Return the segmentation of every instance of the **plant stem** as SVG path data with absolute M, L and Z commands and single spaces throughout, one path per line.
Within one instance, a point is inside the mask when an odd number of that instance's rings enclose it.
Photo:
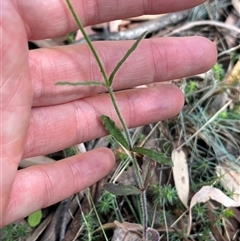
M 113 104 L 116 112 L 120 121 L 122 125 L 128 142 L 129 148 L 130 154 L 131 152 L 131 157 L 133 165 L 139 188 L 142 189 L 143 191 L 141 197 L 142 218 L 143 230 L 143 240 L 146 241 L 147 239 L 147 233 L 146 233 L 148 222 L 147 206 L 146 195 L 146 190 L 143 190 L 145 188 L 144 187 L 142 177 L 140 171 L 140 170 L 136 157 L 135 153 L 132 150 L 133 147 L 129 131 L 125 122 L 120 112 L 114 93 L 112 88 L 108 86 L 108 90 Z
M 143 240 L 146 241 L 148 240 L 147 235 L 147 231 L 146 233 L 148 225 L 148 220 L 147 205 L 146 195 L 146 191 L 145 189 L 141 195 L 141 199 L 142 211 L 142 217 L 143 233 Z
M 109 81 L 107 75 L 100 59 L 91 41 L 85 31 L 83 26 L 76 13 L 70 1 L 71 0 L 66 0 L 69 8 L 72 13 L 73 16 L 77 24 L 85 39 L 93 54 L 96 60 L 102 74 L 104 78 L 106 84 L 109 86 Z
M 146 231 L 148 226 L 148 220 L 147 205 L 146 194 L 146 190 L 144 190 L 144 186 L 141 174 L 139 168 L 139 166 L 137 162 L 136 156 L 134 152 L 130 151 L 131 153 L 132 161 L 135 173 L 135 175 L 137 179 L 138 185 L 141 190 L 143 190 L 140 198 L 141 202 L 142 216 L 143 234 L 143 241 L 147 241 L 147 235 Z
M 130 152 L 133 147 L 129 131 L 125 122 L 125 121 L 122 116 L 117 103 L 113 89 L 110 87 L 108 87 L 108 89 L 111 99 L 112 102 L 115 110 L 122 125 L 125 135 L 126 136 L 129 147 Z
M 100 59 L 91 41 L 85 31 L 82 24 L 77 15 L 70 1 L 71 0 L 66 0 L 69 7 L 78 26 L 84 37 L 94 56 L 100 69 L 104 79 L 112 101 L 114 108 L 121 123 L 128 143 L 128 148 L 131 154 L 131 158 L 132 160 L 135 173 L 139 188 L 142 190 L 141 199 L 142 216 L 143 230 L 143 241 L 147 241 L 147 231 L 146 233 L 147 228 L 148 218 L 147 211 L 146 190 L 144 190 L 144 186 L 143 181 L 138 163 L 136 157 L 135 153 L 132 151 L 133 147 L 132 141 L 130 135 L 128 128 L 120 112 L 115 96 L 114 92 L 111 86 L 113 81 L 114 76 L 120 67 L 127 58 L 134 50 L 137 46 L 140 41 L 144 36 L 143 34 L 141 38 L 140 37 L 137 41 L 124 57 L 123 59 L 117 66 L 110 77 L 110 80 L 107 76 L 106 72 Z M 100 219 L 96 211 L 92 198 L 90 197 L 95 213 L 102 228 Z M 104 236 L 107 241 L 106 235 L 103 229 Z
M 108 241 L 108 239 L 102 224 L 101 220 L 99 216 L 93 200 L 91 195 L 90 190 L 91 189 L 87 188 L 89 198 L 91 203 L 96 216 L 101 229 L 104 237 L 106 241 Z

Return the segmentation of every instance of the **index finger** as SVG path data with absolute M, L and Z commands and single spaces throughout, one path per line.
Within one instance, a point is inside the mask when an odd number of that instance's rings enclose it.
M 204 0 L 180 0 L 182 1 L 170 0 L 125 0 L 71 0 L 74 8 L 82 22 L 84 26 L 113 20 L 137 16 L 145 14 L 155 14 L 178 11 L 193 7 L 204 2 Z M 76 24 L 69 9 L 68 8 L 65 0 L 52 0 L 44 1 L 40 0 L 30 1 L 13 0 L 26 24 L 26 28 L 29 39 L 40 39 L 57 37 L 77 29 Z

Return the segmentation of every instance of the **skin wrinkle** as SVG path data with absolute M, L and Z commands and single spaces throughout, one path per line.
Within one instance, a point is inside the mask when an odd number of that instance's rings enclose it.
M 183 44 L 187 46 L 185 47 L 188 51 L 189 55 L 190 53 L 190 58 L 189 58 L 191 63 L 194 62 L 194 55 L 198 55 L 199 57 L 199 59 L 204 59 L 205 61 L 209 61 L 209 59 L 204 58 L 205 54 L 202 50 L 202 48 L 198 48 L 198 45 L 197 47 L 193 47 L 190 49 L 188 45 L 186 44 L 188 43 Z M 205 70 L 202 68 L 198 71 L 201 72 Z M 217 58 L 215 58 L 214 62 L 216 62 Z M 202 54 L 199 54 L 200 53 Z
M 40 173 L 38 173 L 39 177 L 40 180 L 44 180 L 44 188 L 41 189 L 44 191 L 43 195 L 40 195 L 43 197 L 42 206 L 42 207 L 46 207 L 50 205 L 51 205 L 50 200 L 52 199 L 50 198 L 54 196 L 54 188 L 57 186 L 53 184 L 52 179 L 54 180 L 54 177 L 48 174 L 43 165 L 42 167 L 41 164 L 38 168 L 38 169 Z M 56 168 L 55 171 L 57 170 Z
M 8 106 L 7 104 L 6 109 L 20 107 L 24 107 L 24 106 L 21 102 L 21 104 L 17 101 L 15 100 L 21 92 L 24 92 L 24 88 L 22 88 L 22 80 L 23 78 L 21 72 L 20 74 L 14 82 L 11 80 L 13 75 L 13 80 L 15 75 L 15 73 L 18 71 L 14 69 L 11 73 L 10 76 L 6 79 L 5 84 L 7 85 L 6 87 L 8 90 L 8 82 L 10 82 L 11 86 L 11 88 L 12 92 L 14 88 L 14 91 L 10 97 L 10 99 L 6 97 L 9 97 L 9 95 L 3 97 L 3 99 L 7 100 Z M 7 94 L 8 94 L 7 90 L 6 93 Z
M 91 125 L 89 123 L 87 116 L 88 112 L 85 112 L 82 108 L 82 103 L 74 102 L 71 104 L 73 105 L 73 109 L 75 112 L 75 121 L 77 128 L 75 129 L 79 130 L 76 132 L 76 140 L 82 140 L 86 139 L 86 136 L 88 136 L 91 129 Z M 85 127 L 84 128 L 80 127 L 83 126 L 83 122 Z M 86 104 L 86 103 L 83 99 L 84 104 Z M 81 131 L 81 129 L 84 129 L 84 131 Z
M 80 186 L 84 185 L 82 186 L 86 187 L 88 186 L 86 182 L 85 184 L 85 180 L 93 179 L 94 176 L 94 178 L 99 175 L 98 174 L 99 172 L 102 173 L 102 170 L 90 169 L 88 168 L 93 164 L 90 164 L 90 162 L 94 164 L 92 165 L 96 165 L 96 161 L 97 162 L 100 168 L 99 161 L 100 163 L 101 159 L 95 159 L 94 162 L 91 158 L 88 162 L 89 163 L 84 163 L 82 159 L 80 162 L 70 161 L 72 160 L 67 161 L 67 163 L 70 169 L 72 174 L 71 177 L 74 181 L 73 180 L 74 186 L 74 193 L 78 192 Z M 79 178 L 80 176 L 81 178 L 80 180 Z M 81 184 L 79 181 L 81 180 Z M 94 171 L 96 172 L 93 172 Z
M 27 135 L 27 136 L 31 136 L 32 139 L 30 140 L 27 139 L 25 145 L 26 149 L 25 147 L 22 158 L 24 158 L 26 156 L 32 156 L 28 154 L 34 151 L 33 150 L 35 149 L 35 144 L 36 142 L 32 140 L 37 140 L 35 129 L 36 130 L 35 128 L 28 128 Z M 32 113 L 31 115 L 30 121 L 29 123 L 29 127 L 32 126 L 37 126 L 37 121 L 36 123 L 32 117 Z M 37 141 L 41 143 L 40 139 Z
M 11 217 L 16 215 L 17 211 L 18 213 L 20 212 L 21 214 L 21 209 L 19 209 L 19 207 L 26 206 L 27 200 L 27 198 L 23 197 L 17 193 L 21 192 L 21 188 L 25 187 L 25 186 L 29 187 L 29 182 L 24 181 L 28 179 L 25 177 L 29 175 L 29 172 L 34 178 L 30 180 L 34 180 L 30 183 L 30 185 L 32 185 L 34 181 L 36 183 L 36 177 L 34 173 L 26 171 L 20 170 L 17 174 L 16 178 L 17 182 L 16 181 L 12 187 L 12 189 L 10 195 L 10 201 L 7 207 L 7 216 L 11 221 Z M 35 192 L 35 190 L 33 193 L 31 188 L 30 188 L 26 188 L 25 194 L 31 191 L 32 195 L 33 197 Z M 18 185 L 18 183 L 21 183 L 21 186 Z
M 90 73 L 90 81 L 98 81 L 104 83 L 104 81 L 100 70 L 93 55 L 91 51 L 87 51 L 89 61 L 86 63 L 88 63 L 87 65 L 88 67 L 86 68 L 89 76 Z M 97 90 L 99 88 L 100 88 L 101 91 L 101 87 L 90 87 L 89 88 L 88 92 L 90 96 L 91 95 L 95 94 L 96 92 L 93 91 Z M 102 54 L 98 53 L 101 60 L 103 59 Z M 104 68 L 106 66 L 103 64 Z M 85 81 L 85 79 L 81 79 L 84 81 Z M 102 62 L 104 63 L 104 61 Z M 86 80 L 88 80 L 87 78 Z M 85 97 L 84 95 L 83 97 Z
M 11 219 L 11 216 L 15 216 L 17 212 L 18 213 L 21 213 L 23 206 L 26 206 L 27 200 L 31 199 L 35 194 L 36 190 L 34 190 L 28 187 L 34 184 L 33 183 L 37 184 L 39 182 L 36 179 L 37 176 L 33 168 L 27 168 L 29 169 L 21 170 L 18 172 L 16 177 L 16 181 L 12 187 L 11 193 L 10 194 L 11 198 L 9 203 L 7 207 L 8 218 Z M 19 191 L 21 193 L 21 188 L 25 189 L 24 195 L 18 195 Z M 34 177 L 28 180 L 32 180 L 30 184 L 28 181 L 27 182 L 29 175 Z M 32 207 L 28 204 L 27 208 L 32 209 Z M 39 191 L 42 189 L 38 189 L 38 193 L 39 195 Z M 21 183 L 21 186 L 18 185 L 18 183 Z M 45 195 L 40 196 L 44 198 Z M 25 196 L 30 197 L 31 198 L 26 198 L 27 197 Z M 21 207 L 21 209 L 18 208 Z
M 33 98 L 33 106 L 37 104 L 41 97 L 42 96 L 44 95 L 43 79 L 44 73 L 43 74 L 44 68 L 43 69 L 42 66 L 40 60 L 39 62 L 37 57 L 35 60 L 32 59 L 30 53 L 29 55 L 29 66 L 31 71 L 30 72 L 30 76 L 31 82 L 34 87 Z
M 32 37 L 28 35 L 31 33 L 32 33 L 32 32 L 25 17 L 24 10 L 25 10 L 22 4 L 19 3 L 22 1 L 11 1 L 15 6 L 16 9 L 21 17 L 23 21 L 22 21 L 24 25 L 24 29 L 26 30 L 27 35 L 27 39 L 29 39 Z
M 48 137 L 46 134 L 49 134 L 49 131 L 53 132 L 57 132 L 54 134 L 57 135 L 58 134 L 58 130 L 56 128 L 56 125 L 54 125 L 54 120 L 51 119 L 51 115 L 44 115 L 45 111 L 44 109 L 40 107 L 41 108 L 33 108 L 31 117 L 30 122 L 30 126 L 35 126 L 35 128 L 29 128 L 28 131 L 27 135 L 32 137 L 31 138 L 27 138 L 26 146 L 28 151 L 23 153 L 23 157 L 29 157 L 28 153 L 31 153 L 31 151 L 38 149 L 42 146 L 42 147 L 39 151 L 39 153 L 44 152 L 44 148 L 47 144 L 49 142 L 46 142 Z M 64 140 L 64 135 L 62 135 L 61 139 Z M 41 130 L 40 132 L 36 132 L 36 130 Z M 48 122 L 46 118 L 50 118 Z M 53 125 L 55 128 L 52 128 Z M 35 144 L 38 143 L 38 145 Z M 36 140 L 34 141 L 31 140 Z M 37 142 L 35 141 L 38 140 Z
M 137 78 L 139 79 L 138 75 L 142 79 L 143 79 L 145 84 L 150 84 L 154 82 L 154 71 L 151 70 L 153 69 L 152 64 L 151 51 L 146 51 L 146 48 L 141 48 L 137 49 L 138 53 L 138 59 L 135 54 L 132 54 L 129 58 L 120 69 L 116 76 L 113 87 L 115 88 L 113 89 L 121 89 L 121 83 L 124 82 L 128 82 L 125 80 L 129 80 L 131 83 Z M 131 67 L 129 66 L 132 66 L 132 62 L 136 68 L 137 69 L 133 72 Z M 136 82 L 135 86 L 139 85 Z M 134 86 L 134 83 L 130 85 Z
M 143 13 L 155 12 L 153 10 L 153 6 L 151 1 L 148 5 L 148 3 L 150 1 L 147 0 L 142 0 L 142 5 Z
M 53 28 L 54 30 L 54 23 L 57 27 L 58 26 L 62 24 L 66 25 L 66 19 L 62 20 L 58 16 L 60 11 L 62 10 L 57 7 L 60 1 L 58 0 L 51 0 L 52 2 L 50 5 L 48 1 L 41 1 L 41 3 L 34 3 L 32 4 L 37 4 L 39 10 L 35 12 L 31 12 L 33 8 L 30 2 L 29 1 L 25 2 L 19 1 L 17 0 L 12 2 L 16 2 L 18 10 L 21 9 L 25 9 L 19 13 L 22 15 L 20 15 L 24 22 L 25 27 L 27 35 L 27 39 L 31 40 L 38 39 L 40 38 L 35 38 L 36 35 L 38 35 L 38 29 L 41 29 L 42 21 L 35 21 L 35 25 L 29 25 L 30 19 L 31 21 L 31 16 L 42 20 L 42 15 L 40 14 L 39 16 L 39 13 L 45 12 L 46 14 L 47 15 L 51 13 L 51 26 L 49 30 L 48 24 L 44 25 L 44 28 L 46 32 L 51 32 Z M 58 19 L 58 21 L 56 22 L 52 20 Z M 63 0 L 64 3 L 65 0 Z
M 153 66 L 153 71 L 151 71 L 155 74 L 153 74 L 154 78 L 153 77 L 154 81 L 153 82 L 157 81 L 158 77 L 157 79 L 157 73 L 160 72 L 162 73 L 160 74 L 164 77 L 167 72 L 167 68 L 166 64 L 163 64 L 165 65 L 161 66 L 161 70 L 159 72 L 159 66 L 156 65 L 160 62 L 158 60 L 157 62 L 157 57 L 158 59 L 160 55 L 160 59 L 165 59 L 162 57 L 166 57 L 158 50 L 160 49 L 156 47 L 158 46 L 156 46 L 154 41 L 150 41 L 150 47 L 151 45 L 150 50 L 151 50 L 150 52 L 152 56 L 151 60 L 152 58 L 151 66 Z M 164 52 L 165 54 L 166 56 L 166 52 Z M 165 47 L 161 48 L 164 49 L 164 48 Z M 165 63 L 165 61 L 163 62 Z
M 73 160 L 70 160 L 66 161 L 66 163 L 68 167 L 71 171 L 71 173 L 74 175 L 69 176 L 73 179 L 73 183 L 72 181 L 74 188 L 72 189 L 76 191 L 74 191 L 75 194 L 78 190 L 78 187 L 82 185 L 80 183 L 79 181 L 79 177 L 83 177 L 81 179 L 81 181 L 84 181 L 84 177 L 83 173 L 86 171 L 82 172 L 84 171 L 81 171 L 86 169 L 83 167 L 79 168 L 76 162 L 72 161 Z
M 29 140 L 34 140 L 39 139 L 42 147 L 45 147 L 47 145 L 46 140 L 47 142 L 47 138 L 48 128 L 47 128 L 49 125 L 51 130 L 51 126 L 48 122 L 46 118 L 47 118 L 51 117 L 49 115 L 45 116 L 44 114 L 44 110 L 41 108 L 37 111 L 36 112 L 36 117 L 34 121 L 34 126 L 39 127 L 40 130 L 43 130 L 38 134 L 42 134 L 40 136 L 35 134 L 36 135 L 34 135 L 36 139 L 31 139 Z M 37 148 L 35 145 L 35 141 L 33 141 L 34 145 L 33 150 Z
M 86 0 L 82 0 L 82 5 L 83 13 L 87 13 L 88 14 L 84 14 L 84 17 L 83 24 L 84 22 L 87 27 L 87 25 L 86 23 L 88 23 L 92 21 L 94 22 L 98 22 L 99 18 L 100 20 L 99 14 L 101 13 L 99 13 L 97 8 L 98 2 L 97 4 L 98 0 L 92 1 Z
M 134 107 L 135 106 L 134 101 L 132 98 L 132 96 L 128 95 L 125 91 L 125 94 L 123 91 L 124 97 L 126 100 L 127 105 L 124 105 L 124 109 L 122 105 L 122 108 L 120 110 L 120 111 L 123 115 L 124 116 L 128 115 L 129 116 L 128 118 L 128 122 L 131 123 L 136 123 L 135 118 L 137 117 L 136 114 Z M 123 114 L 126 113 L 128 114 Z
M 176 71 L 181 71 L 179 67 L 180 65 L 181 67 L 182 59 L 182 52 L 179 52 L 179 48 L 178 50 L 177 46 L 173 46 L 173 47 L 169 53 L 167 50 L 167 46 L 164 48 L 166 61 L 165 65 L 166 67 L 166 71 L 165 73 L 169 80 L 171 75 L 170 70 L 173 69 L 176 65 Z M 174 62 L 172 62 L 170 56 L 175 56 L 173 57 L 177 60 Z M 186 65 L 184 66 L 185 70 L 189 68 L 186 68 Z

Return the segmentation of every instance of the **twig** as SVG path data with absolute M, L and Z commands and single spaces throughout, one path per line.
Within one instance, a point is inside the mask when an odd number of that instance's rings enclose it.
M 224 23 L 216 21 L 206 20 L 202 21 L 197 21 L 185 24 L 185 25 L 174 30 L 170 33 L 165 36 L 171 36 L 177 34 L 178 34 L 183 31 L 185 31 L 198 26 L 207 25 L 211 25 L 216 27 L 223 28 L 230 31 L 230 32 L 234 32 L 240 35 L 240 29 L 237 27 Z
M 147 31 L 148 33 L 149 34 L 163 29 L 171 25 L 174 25 L 187 19 L 191 11 L 191 8 L 190 10 L 186 10 L 175 13 L 168 14 L 153 20 L 147 21 L 134 28 L 123 31 L 121 31 L 114 33 L 102 33 L 90 35 L 89 37 L 91 41 L 104 40 L 131 40 L 136 39 L 142 34 Z M 77 44 L 86 42 L 84 38 L 75 42 L 74 44 Z
M 230 53 L 235 51 L 239 49 L 240 49 L 240 44 L 236 46 L 221 52 L 221 53 L 218 54 L 218 57 L 220 57 L 226 54 L 230 54 Z

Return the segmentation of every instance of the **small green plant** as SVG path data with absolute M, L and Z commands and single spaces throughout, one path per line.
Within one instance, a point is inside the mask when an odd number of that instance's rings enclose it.
M 107 215 L 108 213 L 113 211 L 115 207 L 114 202 L 115 196 L 109 192 L 105 191 L 102 196 L 97 205 L 97 209 L 99 213 Z
M 206 204 L 198 203 L 193 207 L 193 216 L 195 217 L 197 221 L 200 220 L 204 221 L 205 223 L 205 220 L 209 220 L 207 218 L 207 209 Z
M 224 219 L 227 223 L 229 219 L 234 217 L 235 216 L 233 210 L 229 208 L 224 208 L 222 205 L 221 208 L 217 210 L 212 211 L 216 214 L 215 215 L 216 219 L 215 224 L 218 228 L 223 228 L 223 221 Z
M 20 241 L 27 237 L 30 231 L 30 229 L 29 225 L 25 222 L 22 222 L 18 224 L 11 224 L 1 229 L 0 230 L 0 241 Z
M 29 225 L 32 227 L 36 227 L 41 222 L 42 216 L 42 211 L 40 210 L 37 211 L 29 215 L 27 220 L 28 220 Z
M 75 41 L 76 33 L 77 32 L 73 32 L 69 34 L 67 38 L 67 42 L 70 44 L 74 42 Z
M 198 82 L 194 80 L 190 80 L 188 84 L 186 85 L 185 90 L 186 95 L 187 94 L 191 94 L 195 92 L 198 88 Z
M 94 232 L 97 227 L 97 222 L 96 218 L 92 212 L 89 212 L 85 214 L 82 213 L 82 217 L 80 221 L 83 226 L 83 231 L 81 235 L 81 240 L 87 240 L 91 241 L 98 240 L 99 236 L 95 233 Z
M 171 159 L 165 156 L 164 154 L 157 151 L 137 146 L 133 146 L 130 134 L 124 119 L 119 109 L 112 86 L 114 79 L 115 75 L 126 60 L 137 47 L 141 40 L 145 37 L 146 33 L 141 34 L 131 47 L 119 62 L 108 77 L 101 61 L 94 47 L 84 29 L 82 24 L 77 15 L 70 1 L 71 0 L 67 0 L 67 3 L 74 17 L 76 22 L 84 37 L 93 54 L 100 69 L 105 83 L 102 83 L 98 81 L 78 82 L 73 83 L 69 82 L 58 82 L 57 85 L 94 86 L 101 86 L 105 88 L 108 92 L 117 115 L 119 119 L 122 126 L 123 132 L 116 126 L 115 122 L 105 115 L 101 115 L 100 118 L 106 130 L 110 135 L 114 137 L 117 142 L 123 147 L 130 158 L 132 162 L 135 172 L 136 178 L 138 183 L 138 187 L 127 185 L 129 186 L 124 185 L 109 183 L 105 185 L 105 189 L 112 193 L 116 195 L 130 195 L 135 194 L 141 196 L 142 218 L 143 230 L 143 241 L 148 240 L 147 235 L 148 220 L 147 213 L 146 190 L 148 183 L 153 172 L 153 168 L 154 166 L 150 160 L 146 168 L 144 177 L 141 173 L 141 169 L 138 163 L 136 158 L 136 154 L 144 155 L 153 160 L 166 165 L 172 165 Z
M 222 81 L 225 75 L 225 72 L 223 68 L 222 64 L 216 63 L 213 67 L 212 69 L 214 74 L 214 77 L 217 79 L 215 80 Z
M 172 185 L 162 186 L 157 185 L 153 185 L 149 188 L 152 190 L 153 194 L 153 201 L 155 205 L 173 205 L 178 199 L 178 197 L 176 189 L 171 186 Z

